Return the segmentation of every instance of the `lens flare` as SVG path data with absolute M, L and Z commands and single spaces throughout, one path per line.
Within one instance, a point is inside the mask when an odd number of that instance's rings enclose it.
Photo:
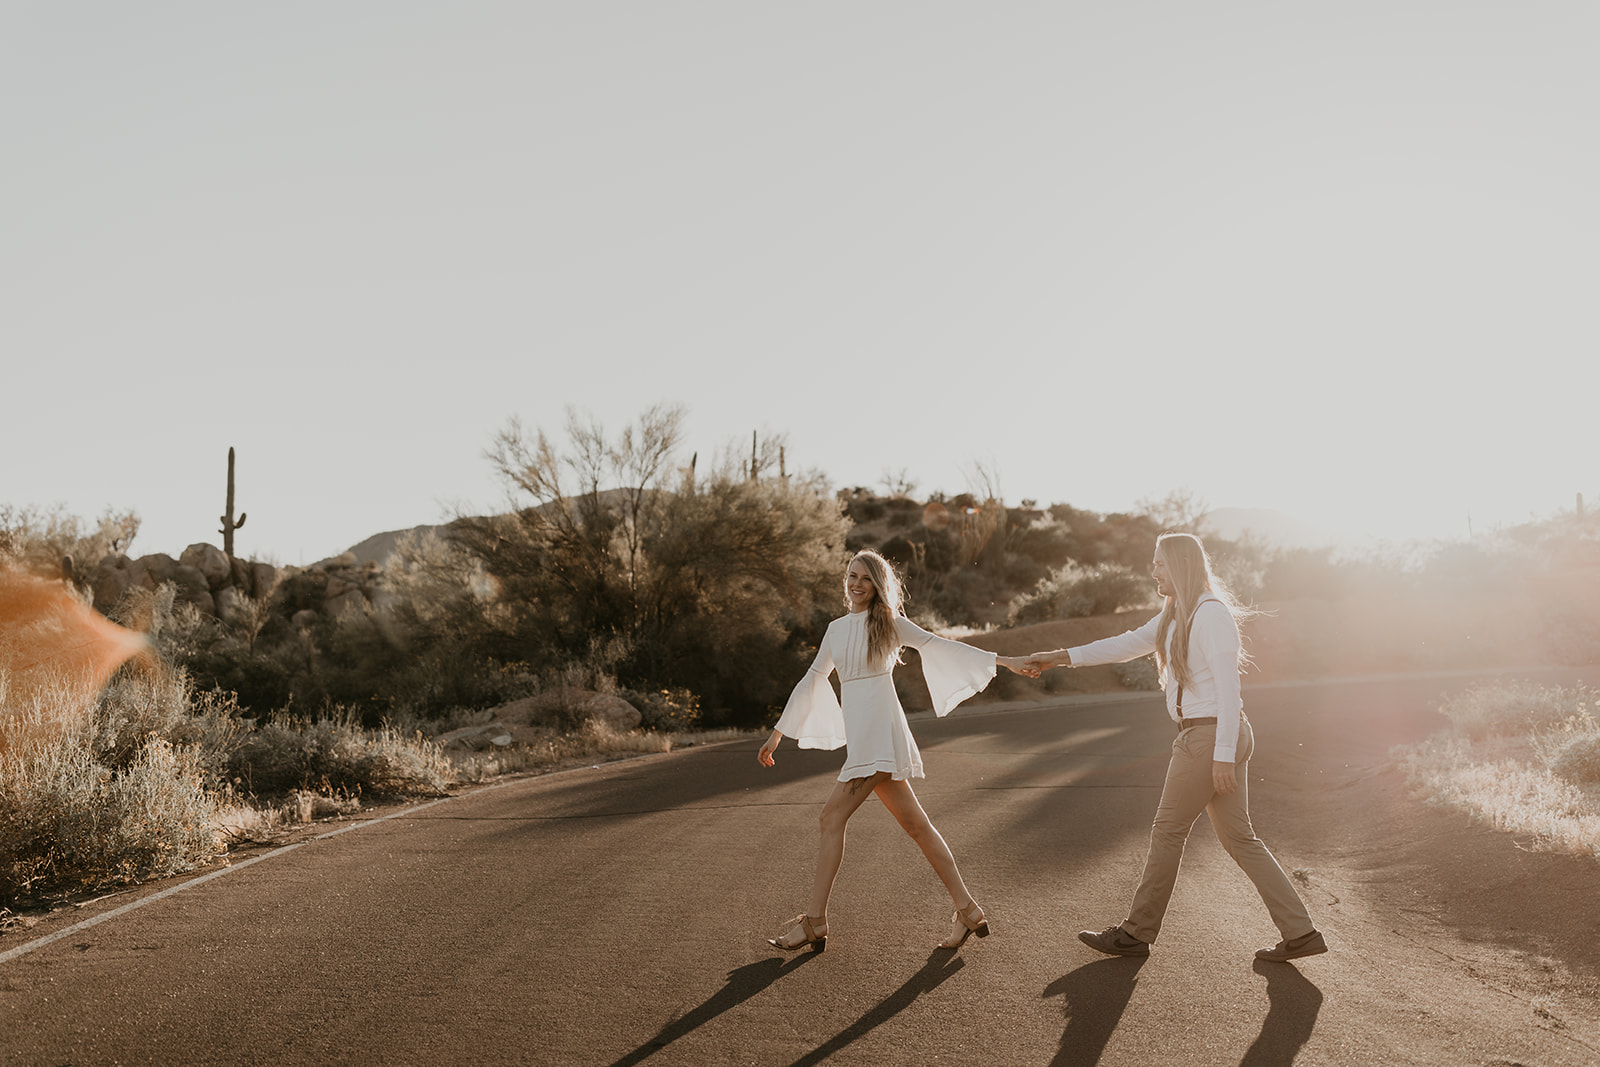
M 123 662 L 149 649 L 144 636 L 109 621 L 82 602 L 63 582 L 46 580 L 11 567 L 0 567 L 0 746 L 0 753 L 21 740 L 21 734 L 60 726 L 86 709 L 89 702 Z

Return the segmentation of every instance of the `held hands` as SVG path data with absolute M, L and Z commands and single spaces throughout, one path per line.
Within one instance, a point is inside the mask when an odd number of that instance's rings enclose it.
M 1040 670 L 1034 667 L 1029 659 L 1022 657 L 997 656 L 996 661 L 998 665 L 1006 668 L 1017 674 L 1032 678 L 1039 678 Z
M 759 751 L 758 756 L 758 761 L 761 765 L 769 767 L 775 766 L 774 753 L 782 736 L 775 729 Z
M 1064 649 L 1056 652 L 1037 652 L 1024 657 L 1017 657 L 1023 661 L 1023 669 L 1017 672 L 1035 678 L 1039 677 L 1043 671 L 1064 665 L 1071 666 L 1070 657 Z

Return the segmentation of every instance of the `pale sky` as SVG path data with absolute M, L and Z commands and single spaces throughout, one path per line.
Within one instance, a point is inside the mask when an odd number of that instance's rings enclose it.
M 1596 501 L 1600 330 L 1600 5 L 1585 2 L 1045 3 L 472 2 L 0 3 L 0 343 L 5 365 L 1 503 L 140 512 L 136 555 L 219 539 L 228 446 L 238 448 L 239 554 L 308 564 L 374 534 L 501 504 L 483 449 L 510 417 L 557 431 L 569 403 L 617 429 L 658 400 L 688 407 L 688 450 L 707 456 L 756 429 L 787 434 L 789 465 L 869 487 L 904 468 L 923 490 L 963 491 L 977 462 L 998 473 L 1005 495 L 1110 512 L 1184 487 L 1216 507 L 1274 508 L 1329 529 L 1394 538 L 1455 536 Z

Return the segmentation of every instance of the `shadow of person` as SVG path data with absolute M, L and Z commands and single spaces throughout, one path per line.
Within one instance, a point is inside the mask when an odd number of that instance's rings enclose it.
M 1051 1063 L 1053 1067 L 1093 1067 L 1099 1060 L 1134 992 L 1138 972 L 1148 957 L 1112 957 L 1093 961 L 1052 982 L 1043 993 L 1044 998 L 1063 996 L 1067 1026 L 1062 1036 L 1060 1049 Z
M 724 986 L 699 1006 L 666 1024 L 656 1035 L 613 1063 L 610 1067 L 625 1067 L 636 1064 L 724 1012 L 747 1000 L 815 957 L 813 952 L 805 952 L 791 959 L 772 958 L 764 959 L 729 972 Z
M 824 1044 L 796 1060 L 792 1067 L 806 1067 L 823 1062 L 912 1004 L 918 996 L 930 991 L 959 971 L 965 965 L 958 953 L 935 948 L 924 966 L 897 989 L 864 1014 L 861 1018 Z
M 1260 1033 L 1245 1054 L 1240 1067 L 1288 1067 L 1311 1036 L 1323 999 L 1321 991 L 1290 964 L 1257 960 L 1252 970 L 1266 978 L 1269 1009 Z

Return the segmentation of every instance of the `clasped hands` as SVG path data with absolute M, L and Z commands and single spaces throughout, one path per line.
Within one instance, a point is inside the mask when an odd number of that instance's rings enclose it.
M 1023 676 L 1036 679 L 1046 670 L 1066 664 L 1070 666 L 1070 661 L 1061 658 L 1062 653 L 1034 653 L 1026 656 L 997 656 L 997 664 Z

